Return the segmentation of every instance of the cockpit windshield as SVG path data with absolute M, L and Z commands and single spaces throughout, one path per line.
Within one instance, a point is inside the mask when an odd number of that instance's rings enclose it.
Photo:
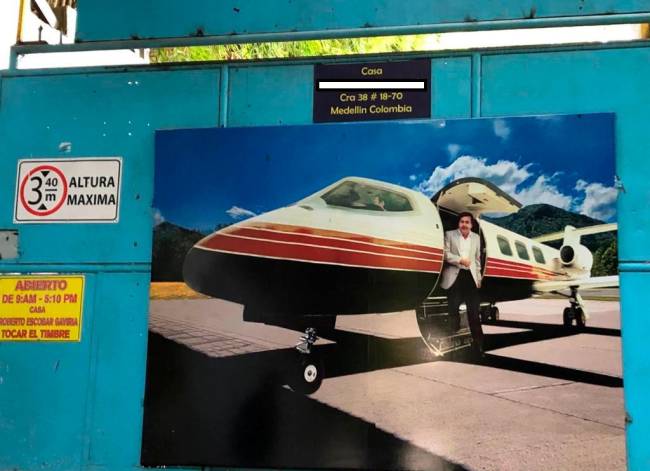
M 363 183 L 351 181 L 347 181 L 342 183 L 320 197 L 329 205 L 357 209 L 377 211 L 401 212 L 410 211 L 413 209 L 407 197 L 401 194 Z

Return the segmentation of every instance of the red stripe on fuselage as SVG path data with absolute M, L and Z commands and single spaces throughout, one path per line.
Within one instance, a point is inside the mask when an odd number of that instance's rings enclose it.
M 503 277 L 520 279 L 541 280 L 546 280 L 557 279 L 561 274 L 536 266 L 502 259 L 488 258 L 486 264 L 485 276 Z
M 439 273 L 442 265 L 442 261 L 426 260 L 390 255 L 364 253 L 331 247 L 318 247 L 295 243 L 253 239 L 235 236 L 220 232 L 214 235 L 198 246 L 200 248 L 238 254 L 308 262 L 355 266 L 369 268 L 403 270 Z
M 299 234 L 309 236 L 315 236 L 328 238 L 343 239 L 349 241 L 367 243 L 402 249 L 406 249 L 422 251 L 434 254 L 442 255 L 443 251 L 441 246 L 440 248 L 415 244 L 399 241 L 374 237 L 353 233 L 324 229 L 312 228 L 308 227 L 282 224 L 256 222 L 241 226 L 231 227 L 224 230 L 225 234 L 240 228 L 252 228 L 263 229 L 294 234 Z
M 493 268 L 487 267 L 484 276 L 487 277 L 503 277 L 517 279 L 542 280 L 551 280 L 556 278 L 550 276 L 532 272 L 524 273 L 521 271 L 517 271 L 509 269 L 499 268 Z
M 509 268 L 517 270 L 537 270 L 545 274 L 552 276 L 561 276 L 565 274 L 561 272 L 556 272 L 544 267 L 507 260 L 490 257 L 488 257 L 486 264 L 487 267 L 493 266 L 499 268 Z
M 280 242 L 297 243 L 329 248 L 338 248 L 362 252 L 369 252 L 384 255 L 392 255 L 413 258 L 419 258 L 437 261 L 442 261 L 442 255 L 409 248 L 399 248 L 365 242 L 360 242 L 329 237 L 280 232 L 263 229 L 241 227 L 237 227 L 223 233 L 230 235 Z

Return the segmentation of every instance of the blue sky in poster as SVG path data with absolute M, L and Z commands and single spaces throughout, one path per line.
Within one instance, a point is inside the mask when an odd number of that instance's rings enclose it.
M 157 221 L 166 220 L 187 228 L 209 231 L 218 224 L 230 223 L 295 202 L 345 176 L 359 176 L 377 179 L 417 189 L 429 196 L 454 179 L 470 176 L 489 179 L 525 205 L 543 202 L 605 221 L 614 221 L 616 215 L 614 114 L 588 114 L 512 118 L 386 122 L 233 128 L 213 128 L 158 131 L 156 135 L 156 163 L 154 209 Z

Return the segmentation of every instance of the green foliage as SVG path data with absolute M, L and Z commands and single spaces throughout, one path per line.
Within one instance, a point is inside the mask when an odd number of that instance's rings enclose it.
M 408 36 L 396 36 L 361 38 L 352 38 L 278 42 L 249 43 L 205 46 L 164 48 L 151 50 L 150 59 L 152 63 L 161 63 L 195 61 L 229 60 L 304 57 L 355 54 L 366 54 L 390 52 L 422 50 L 426 41 L 432 35 L 410 35 Z
M 592 268 L 592 276 L 606 276 L 618 274 L 618 263 L 617 244 L 617 240 L 613 239 L 609 245 L 600 247 L 594 254 L 594 260 Z
M 163 222 L 154 228 L 153 240 L 152 263 L 152 269 L 151 280 L 155 282 L 160 281 L 182 281 L 182 267 L 185 256 L 191 247 L 197 242 L 205 236 L 197 231 L 188 230 L 167 222 Z

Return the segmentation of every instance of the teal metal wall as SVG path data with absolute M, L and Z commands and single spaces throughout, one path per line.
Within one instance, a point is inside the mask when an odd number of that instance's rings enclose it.
M 257 39 L 363 35 L 432 31 L 451 31 L 514 27 L 527 27 L 566 24 L 595 24 L 646 21 L 650 18 L 650 0 L 500 0 L 496 2 L 469 0 L 384 0 L 375 1 L 323 0 L 190 0 L 183 2 L 172 0 L 134 0 L 127 3 L 113 3 L 108 6 L 104 0 L 83 0 L 79 6 L 77 41 L 121 40 L 158 38 L 209 37 L 213 43 L 216 37 L 228 42 L 238 41 L 240 36 L 250 39 L 254 35 Z
M 0 343 L 0 469 L 138 469 L 146 360 L 148 285 L 151 252 L 154 139 L 155 129 L 214 126 L 249 126 L 311 123 L 312 116 L 313 63 L 306 61 L 272 61 L 252 63 L 34 71 L 13 71 L 0 75 L 0 229 L 18 228 L 21 254 L 17 260 L 0 260 L 0 273 L 44 271 L 87 274 L 82 342 L 61 344 Z M 650 409 L 644 401 L 650 391 L 650 360 L 645 346 L 650 335 L 650 318 L 645 314 L 643 293 L 648 284 L 650 262 L 649 225 L 650 125 L 644 104 L 650 103 L 650 45 L 644 42 L 617 46 L 432 54 L 432 117 L 441 119 L 557 113 L 616 112 L 617 168 L 623 187 L 619 202 L 623 350 L 629 469 L 650 469 Z M 12 216 L 17 160 L 23 157 L 122 156 L 124 160 L 121 218 L 118 224 L 13 225 Z M 71 152 L 60 154 L 59 143 L 71 142 Z M 322 60 L 326 62 L 359 61 L 348 58 Z

